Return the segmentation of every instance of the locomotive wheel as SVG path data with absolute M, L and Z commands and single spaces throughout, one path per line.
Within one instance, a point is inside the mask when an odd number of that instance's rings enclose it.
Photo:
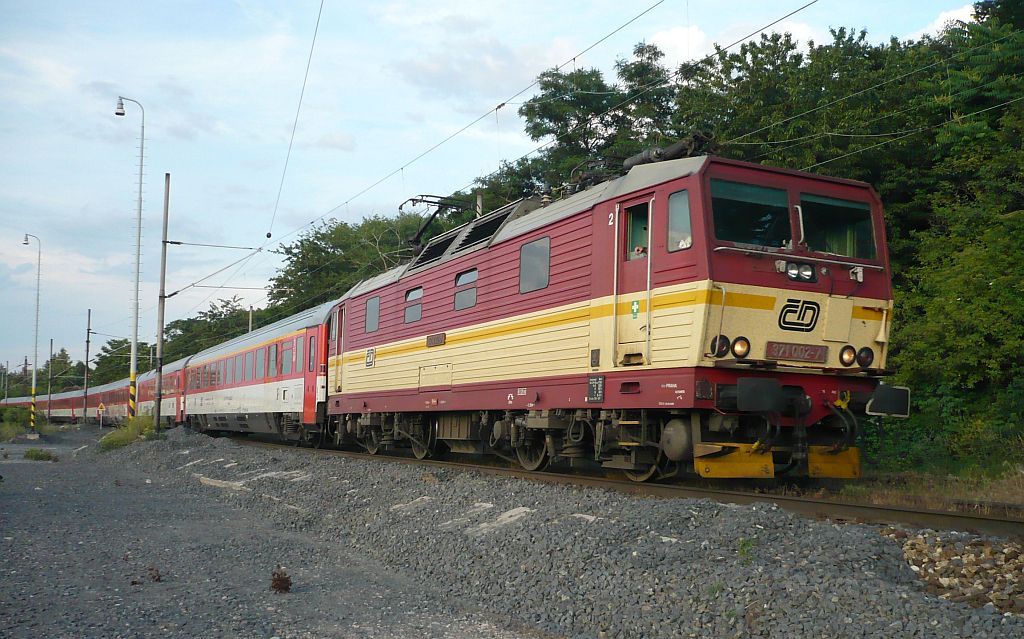
M 515 449 L 518 460 L 522 468 L 528 471 L 534 471 L 541 470 L 547 465 L 548 461 L 547 449 L 543 439 L 535 439 L 526 444 Z
M 437 440 L 436 436 L 437 432 L 436 425 L 437 421 L 432 419 L 420 428 L 418 433 L 416 433 L 418 441 L 410 439 L 412 452 L 417 459 L 422 460 L 432 456 L 435 452 Z
M 371 455 L 376 455 L 380 449 L 380 436 L 376 430 L 370 432 L 370 436 L 361 441 L 365 447 L 367 452 Z
M 640 483 L 649 481 L 654 478 L 660 477 L 664 460 L 664 456 L 659 448 L 658 456 L 655 462 L 650 465 L 646 470 L 636 471 L 623 471 L 629 480 Z

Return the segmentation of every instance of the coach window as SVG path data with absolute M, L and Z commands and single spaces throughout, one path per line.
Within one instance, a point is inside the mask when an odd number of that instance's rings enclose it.
M 648 232 L 649 202 L 645 202 L 629 207 L 625 210 L 627 227 L 626 259 L 631 260 L 646 258 L 648 251 Z
M 290 340 L 283 345 L 281 352 L 281 371 L 282 375 L 287 375 L 292 372 L 293 360 L 293 345 Z
M 470 308 L 476 305 L 477 298 L 476 291 L 476 282 L 478 277 L 478 273 L 477 269 L 473 269 L 460 273 L 456 276 L 455 283 L 456 291 L 454 297 L 454 309 L 459 310 Z
M 243 355 L 236 355 L 234 363 L 234 374 L 236 383 L 241 383 L 243 380 Z
M 550 237 L 545 237 L 523 245 L 520 251 L 519 289 L 521 294 L 546 288 L 549 282 L 550 270 Z
M 410 323 L 415 322 L 421 319 L 422 313 L 422 305 L 419 301 L 423 295 L 423 291 L 422 287 L 416 287 L 405 292 L 405 303 L 415 302 L 405 308 L 404 315 L 404 323 Z
M 683 190 L 670 194 L 668 202 L 668 223 L 667 248 L 669 252 L 673 252 L 690 248 L 692 244 L 692 231 L 688 195 L 687 191 Z
M 278 374 L 278 344 L 273 344 L 268 347 L 268 358 L 267 377 L 276 377 Z
M 315 372 L 315 366 L 316 340 L 316 336 L 309 336 L 308 361 L 308 372 Z
M 262 347 L 255 352 L 255 380 L 261 380 L 264 378 L 265 366 L 265 350 Z
M 226 362 L 222 359 L 219 364 L 219 368 L 218 385 L 224 385 L 227 383 L 226 366 Z
M 791 233 L 787 194 L 785 190 L 715 179 L 711 179 L 711 189 L 713 216 L 716 239 L 757 246 L 780 247 L 788 245 L 791 240 Z
M 295 360 L 294 369 L 297 374 L 303 371 L 303 348 L 304 338 L 300 336 L 295 339 Z
M 235 382 L 234 370 L 232 361 L 233 360 L 229 359 L 224 361 L 226 368 L 226 379 L 225 384 L 230 385 Z
M 250 351 L 245 353 L 244 358 L 244 380 L 248 381 L 252 380 L 253 370 L 254 355 L 252 351 Z
M 380 300 L 380 297 L 374 297 L 367 300 L 365 310 L 365 332 L 369 333 L 377 331 L 379 326 Z

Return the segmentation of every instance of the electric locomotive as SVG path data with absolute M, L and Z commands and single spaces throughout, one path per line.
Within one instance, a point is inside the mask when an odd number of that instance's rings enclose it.
M 332 310 L 328 325 L 326 433 L 339 443 L 352 439 L 371 452 L 408 445 L 418 457 L 438 450 L 502 455 L 532 470 L 557 462 L 619 469 L 637 481 L 689 472 L 706 477 L 774 477 L 777 473 L 847 478 L 860 475 L 858 433 L 866 415 L 907 415 L 909 390 L 878 383 L 884 374 L 892 315 L 892 290 L 881 202 L 868 184 L 705 156 L 636 164 L 624 175 L 552 202 L 530 199 L 511 204 L 431 240 L 413 261 L 354 287 Z

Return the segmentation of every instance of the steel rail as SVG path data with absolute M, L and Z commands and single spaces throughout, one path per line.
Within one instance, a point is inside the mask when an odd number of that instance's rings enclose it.
M 428 466 L 466 472 L 476 472 L 486 475 L 510 477 L 554 484 L 597 488 L 634 495 L 664 499 L 679 498 L 709 499 L 713 501 L 743 505 L 758 503 L 771 503 L 784 510 L 808 517 L 849 523 L 903 525 L 923 529 L 962 531 L 1024 540 L 1024 520 L 969 513 L 907 508 L 896 506 L 862 504 L 840 501 L 670 484 L 643 483 L 577 474 L 569 472 L 529 471 L 512 467 L 433 459 L 419 460 L 409 457 L 321 448 L 301 448 L 307 452 L 342 456 L 350 458 Z M 232 437 L 233 441 L 246 445 L 274 448 L 294 445 L 263 440 Z M 950 502 L 960 506 L 975 505 L 970 502 L 958 500 Z M 979 501 L 978 507 L 988 505 Z

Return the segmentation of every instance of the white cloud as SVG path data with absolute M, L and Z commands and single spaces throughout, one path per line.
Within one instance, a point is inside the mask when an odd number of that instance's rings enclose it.
M 334 133 L 326 133 L 307 143 L 308 146 L 325 149 L 339 151 L 353 151 L 356 146 L 355 138 L 351 133 L 345 132 L 336 132 Z
M 941 12 L 933 21 L 923 28 L 905 36 L 905 39 L 912 40 L 916 40 L 926 35 L 935 35 L 943 31 L 948 23 L 956 21 L 969 22 L 973 21 L 973 15 L 974 11 L 973 4 L 966 4 L 963 6 L 952 10 Z
M 654 33 L 647 41 L 655 45 L 665 53 L 664 65 L 670 69 L 675 69 L 684 62 L 701 58 L 713 51 L 712 40 L 697 26 L 678 26 Z

